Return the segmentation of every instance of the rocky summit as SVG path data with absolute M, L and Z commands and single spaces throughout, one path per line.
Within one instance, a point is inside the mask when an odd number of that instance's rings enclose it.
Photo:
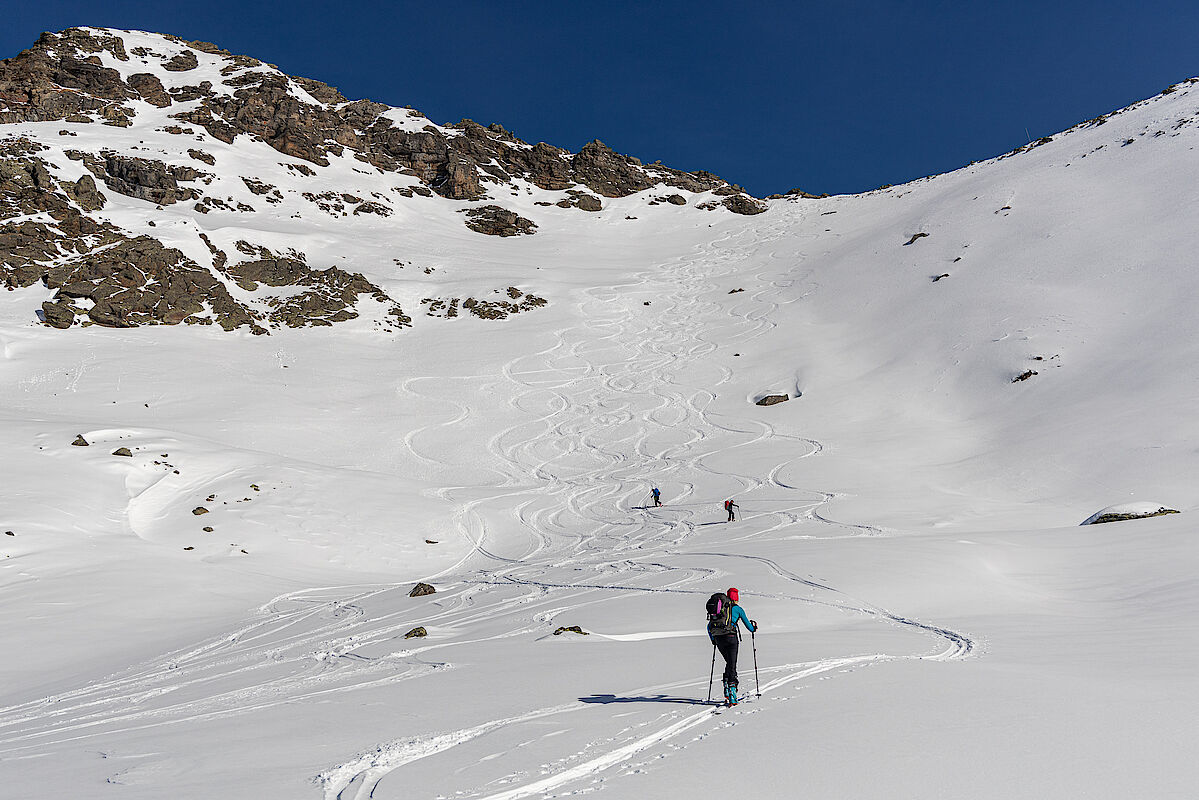
M 525 142 L 499 124 L 434 124 L 417 110 L 348 98 L 324 82 L 288 75 L 259 60 L 174 36 L 97 28 L 77 28 L 42 35 L 32 47 L 0 63 L 0 275 L 8 291 L 41 288 L 29 312 L 50 327 L 199 324 L 263 334 L 281 326 L 305 327 L 369 319 L 376 329 L 398 330 L 413 324 L 400 299 L 446 295 L 431 264 L 397 276 L 409 264 L 397 233 L 429 216 L 450 214 L 470 234 L 527 239 L 562 214 L 584 213 L 633 221 L 639 217 L 607 208 L 613 199 L 645 196 L 642 213 L 758 214 L 767 204 L 707 171 L 686 172 L 617 153 L 596 139 L 574 153 L 548 144 Z M 348 265 L 302 242 L 280 242 L 279 231 L 316 219 L 332 239 L 342 235 L 398 242 L 379 258 L 389 279 L 372 281 L 363 274 L 381 275 L 380 264 Z M 483 319 L 500 319 L 553 301 L 505 282 L 456 289 L 454 301 Z M 495 305 L 494 294 L 538 301 Z M 513 197 L 530 198 L 532 209 L 507 207 Z

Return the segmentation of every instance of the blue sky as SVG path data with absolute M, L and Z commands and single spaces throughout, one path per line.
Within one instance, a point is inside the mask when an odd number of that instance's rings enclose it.
M 439 123 L 462 119 L 500 123 L 529 142 L 541 140 L 574 150 L 595 137 L 626 153 L 686 170 L 707 169 L 761 196 L 797 187 L 814 192 L 855 192 L 953 169 L 1134 102 L 1199 72 L 1199 3 L 1150 0 L 1140 3 L 869 0 L 776 3 L 630 2 L 389 2 L 371 3 L 106 0 L 102 2 L 0 0 L 0 57 L 10 57 L 30 45 L 41 31 L 81 25 L 142 29 L 201 39 L 275 64 L 287 72 L 323 80 L 349 96 L 418 108 Z

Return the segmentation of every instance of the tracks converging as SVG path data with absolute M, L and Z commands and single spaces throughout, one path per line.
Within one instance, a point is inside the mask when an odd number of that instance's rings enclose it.
M 957 659 L 972 653 L 969 637 L 865 603 L 750 550 L 753 544 L 803 524 L 835 537 L 878 536 L 876 528 L 838 522 L 819 512 L 837 495 L 790 477 L 794 464 L 820 455 L 823 445 L 758 419 L 723 414 L 715 401 L 722 392 L 745 393 L 733 371 L 713 355 L 731 343 L 743 348 L 775 327 L 778 304 L 777 264 L 746 275 L 746 253 L 768 247 L 788 232 L 786 216 L 776 212 L 773 220 L 713 239 L 622 284 L 586 289 L 578 305 L 578 326 L 557 329 L 549 347 L 512 359 L 490 375 L 471 377 L 477 392 L 456 398 L 433 378 L 410 378 L 397 389 L 402 403 L 435 398 L 452 409 L 442 419 L 403 436 L 413 457 L 450 474 L 455 470 L 438 448 L 451 425 L 487 418 L 488 411 L 470 400 L 502 401 L 509 424 L 487 434 L 468 481 L 435 490 L 453 508 L 452 527 L 472 544 L 471 556 L 440 579 L 446 589 L 421 621 L 434 635 L 409 647 L 401 637 L 412 624 L 404 585 L 329 587 L 290 593 L 261 608 L 258 618 L 227 634 L 54 697 L 0 709 L 0 759 L 131 731 L 178 726 L 411 681 L 456 668 L 451 654 L 478 643 L 540 635 L 556 616 L 634 593 L 708 594 L 715 579 L 752 569 L 771 577 L 777 590 L 760 595 L 782 602 L 829 607 L 930 637 L 938 643 L 915 655 L 862 654 L 766 667 L 763 696 L 819 673 L 902 658 Z M 459 730 L 393 739 L 321 772 L 317 780 L 327 800 L 366 800 L 393 773 L 407 765 L 498 731 L 579 714 L 587 705 L 576 700 L 498 717 Z M 649 724 L 599 740 L 561 760 L 549 776 L 519 776 L 502 788 L 482 786 L 464 796 L 504 800 L 544 793 L 595 776 L 708 723 L 712 712 L 683 705 Z M 755 499 L 753 512 L 715 544 L 706 526 L 719 519 L 721 498 L 711 492 Z M 695 689 L 700 679 L 694 674 L 678 681 L 630 690 L 633 695 Z M 668 507 L 644 509 L 652 485 L 670 487 Z M 761 288 L 723 296 L 714 287 L 730 277 Z

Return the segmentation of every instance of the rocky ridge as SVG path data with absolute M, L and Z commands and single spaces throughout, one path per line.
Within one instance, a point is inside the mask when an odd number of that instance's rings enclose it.
M 469 204 L 462 220 L 471 231 L 503 237 L 536 234 L 539 223 L 494 202 L 517 192 L 545 194 L 535 205 L 602 213 L 607 201 L 657 189 L 675 206 L 756 215 L 766 205 L 711 173 L 682 171 L 619 154 L 597 140 L 572 153 L 545 143 L 528 144 L 498 124 L 484 126 L 470 120 L 444 126 L 431 124 L 420 112 L 347 97 L 320 81 L 286 75 L 254 58 L 232 54 L 212 44 L 163 35 L 81 27 L 42 35 L 32 47 L 0 63 L 0 278 L 10 290 L 40 284 L 53 292 L 40 309 L 46 324 L 60 328 L 83 322 L 114 327 L 187 322 L 267 333 L 271 327 L 325 325 L 357 318 L 370 303 L 368 315 L 384 328 L 404 327 L 412 322 L 379 285 L 333 264 L 313 264 L 304 252 L 280 255 L 261 242 L 220 241 L 200 233 L 204 248 L 180 249 L 152 230 L 123 228 L 103 211 L 114 194 L 145 203 L 149 228 L 155 225 L 153 210 L 185 206 L 197 215 L 260 215 L 273 205 L 293 219 L 315 212 L 337 218 L 389 218 L 403 204 L 437 197 Z M 349 163 L 357 174 L 395 178 L 388 191 L 331 190 L 322 185 L 324 170 Z M 222 153 L 266 144 L 282 158 L 257 174 L 232 174 Z M 281 189 L 284 180 L 314 179 L 315 192 Z M 503 315 L 475 315 L 495 319 L 534 306 L 516 304 Z

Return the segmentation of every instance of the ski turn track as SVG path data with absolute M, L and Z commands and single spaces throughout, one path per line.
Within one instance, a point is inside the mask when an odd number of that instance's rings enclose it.
M 745 345 L 771 329 L 776 302 L 765 288 L 722 308 L 710 295 L 722 276 L 736 275 L 741 248 L 719 239 L 629 285 L 592 289 L 581 307 L 585 331 L 559 330 L 553 346 L 503 366 L 511 406 L 536 418 L 491 437 L 487 449 L 502 469 L 501 492 L 464 502 L 457 523 L 476 548 L 476 573 L 463 578 L 469 585 L 541 590 L 534 603 L 553 597 L 552 613 L 535 616 L 552 624 L 553 618 L 621 595 L 675 593 L 706 597 L 714 580 L 743 570 L 710 566 L 737 559 L 748 559 L 808 594 L 770 593 L 771 597 L 859 614 L 939 642 L 915 655 L 868 654 L 768 667 L 762 697 L 814 676 L 907 658 L 944 661 L 968 658 L 976 646 L 968 636 L 851 598 L 831 587 L 795 574 L 765 557 L 688 549 L 719 510 L 720 497 L 702 495 L 703 486 L 719 483 L 728 495 L 758 497 L 749 527 L 721 541 L 734 546 L 804 523 L 819 525 L 834 537 L 880 535 L 880 528 L 840 523 L 818 512 L 837 495 L 792 484 L 786 476 L 796 461 L 820 455 L 822 444 L 747 418 L 730 419 L 711 409 L 717 393 L 734 379 L 728 369 L 705 369 L 702 362 L 719 347 L 698 320 L 720 319 L 721 343 Z M 535 772 L 518 773 L 454 794 L 479 800 L 511 800 L 597 785 L 606 775 L 688 732 L 708 730 L 717 720 L 711 707 L 689 712 L 690 701 L 660 694 L 678 689 L 703 694 L 702 676 L 684 682 L 632 690 L 632 696 L 658 693 L 676 707 L 645 729 L 635 728 L 586 746 Z M 515 740 L 532 724 L 552 719 L 565 726 L 584 727 L 570 720 L 587 710 L 584 702 L 546 707 L 456 731 L 387 742 L 317 776 L 327 800 L 365 800 L 387 794 L 388 776 L 413 763 L 504 729 Z M 485 520 L 515 506 L 534 546 L 518 557 L 497 553 Z M 799 454 L 772 467 L 765 476 L 728 469 L 740 453 L 784 441 Z M 679 486 L 664 508 L 635 512 L 651 485 Z M 641 296 L 652 296 L 656 312 L 651 322 L 634 313 Z M 563 564 L 592 579 L 553 580 Z M 684 375 L 712 375 L 703 389 Z M 722 712 L 746 714 L 751 704 Z
M 836 494 L 804 486 L 798 466 L 822 453 L 822 444 L 749 417 L 732 417 L 716 409 L 718 395 L 746 391 L 712 354 L 731 343 L 743 348 L 775 327 L 776 292 L 764 288 L 727 298 L 722 284 L 765 280 L 741 272 L 745 251 L 775 247 L 787 221 L 776 211 L 772 229 L 748 243 L 736 231 L 644 273 L 628 284 L 589 289 L 579 303 L 582 328 L 560 328 L 549 346 L 506 363 L 494 373 L 461 379 L 478 391 L 454 395 L 422 378 L 407 379 L 396 393 L 409 404 L 442 403 L 434 421 L 405 435 L 404 442 L 431 470 L 454 476 L 469 468 L 470 479 L 435 490 L 455 508 L 451 525 L 474 546 L 471 556 L 440 578 L 435 602 L 416 617 L 405 584 L 316 588 L 282 595 L 234 631 L 74 690 L 0 710 L 0 758 L 22 758 L 81 743 L 86 746 L 148 730 L 169 738 L 171 731 L 298 704 L 351 698 L 396 686 L 420 687 L 477 659 L 478 648 L 541 641 L 559 618 L 626 598 L 687 596 L 695 606 L 729 576 L 769 587 L 746 597 L 876 621 L 917 637 L 905 653 L 876 652 L 762 666 L 762 698 L 813 676 L 904 659 L 954 660 L 970 656 L 975 646 L 968 636 L 871 605 L 748 549 L 805 525 L 827 538 L 881 535 L 878 528 L 840 523 L 819 512 Z M 598 786 L 645 758 L 668 758 L 671 740 L 701 746 L 720 718 L 701 700 L 708 676 L 706 668 L 679 681 L 626 690 L 624 698 L 581 698 L 520 713 L 489 712 L 485 697 L 465 700 L 483 718 L 452 730 L 396 737 L 313 777 L 326 800 L 358 800 L 405 795 L 405 771 L 461 747 L 463 765 L 499 758 L 469 749 L 491 740 L 530 741 L 540 735 L 562 755 L 541 764 L 522 763 L 501 777 L 462 777 L 460 789 L 437 787 L 447 797 L 503 800 Z M 485 454 L 469 465 L 454 463 L 436 446 L 446 428 L 487 419 L 487 405 L 500 399 L 518 422 L 485 437 Z M 720 527 L 720 500 L 733 495 L 750 507 L 737 526 Z M 609 637 L 616 642 L 703 634 L 700 620 L 687 619 L 696 630 Z M 622 716 L 604 712 L 604 703 L 643 699 L 660 700 Z M 644 499 L 652 485 L 669 487 L 666 507 L 648 510 Z M 795 262 L 796 283 L 805 284 L 802 252 L 773 250 L 770 256 Z M 406 643 L 401 637 L 416 623 L 429 628 L 430 638 Z M 762 707 L 754 700 L 718 716 L 748 714 Z M 653 297 L 653 315 L 644 312 L 644 297 Z M 551 734 L 535 734 L 549 722 L 557 726 Z

